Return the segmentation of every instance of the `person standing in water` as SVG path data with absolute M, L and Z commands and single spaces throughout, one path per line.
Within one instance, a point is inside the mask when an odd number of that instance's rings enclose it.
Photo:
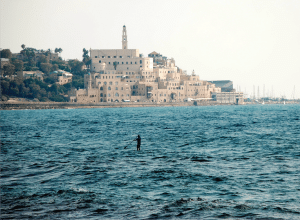
M 140 151 L 141 139 L 141 138 L 139 134 L 135 140 L 136 142 L 137 140 L 137 151 Z

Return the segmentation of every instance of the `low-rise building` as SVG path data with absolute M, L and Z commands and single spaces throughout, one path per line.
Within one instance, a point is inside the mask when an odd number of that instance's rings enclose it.
M 73 73 L 72 75 L 71 73 L 61 70 L 59 70 L 57 76 L 57 84 L 62 85 L 72 82 Z
M 212 95 L 212 99 L 217 102 L 219 103 L 232 104 L 242 104 L 244 103 L 244 99 L 243 94 L 242 92 L 213 92 Z
M 19 77 L 25 80 L 25 79 L 34 78 L 32 79 L 37 79 L 43 81 L 43 77 L 44 73 L 40 71 L 19 71 L 18 73 L 18 77 Z

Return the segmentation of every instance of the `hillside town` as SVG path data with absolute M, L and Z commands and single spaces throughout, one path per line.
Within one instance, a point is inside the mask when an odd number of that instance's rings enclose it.
M 184 71 L 177 67 L 173 58 L 169 59 L 161 54 L 154 51 L 146 57 L 139 53 L 139 49 L 129 49 L 128 44 L 126 27 L 124 24 L 122 32 L 122 49 L 90 49 L 90 72 L 84 76 L 84 89 L 79 89 L 73 88 L 70 94 L 70 102 L 87 103 L 110 102 L 153 102 L 157 103 L 168 102 L 181 102 L 190 101 L 213 100 L 223 103 L 243 103 L 243 93 L 237 93 L 232 87 L 224 92 L 221 87 L 217 87 L 214 83 L 203 80 L 194 72 L 189 75 Z M 228 84 L 227 80 L 224 85 Z
M 149 103 L 171 103 L 213 101 L 217 103 L 238 104 L 243 104 L 244 100 L 243 93 L 234 91 L 232 81 L 228 80 L 218 81 L 208 81 L 201 79 L 194 71 L 190 74 L 176 66 L 175 60 L 162 55 L 158 52 L 154 51 L 150 53 L 145 57 L 140 53 L 138 49 L 129 49 L 128 43 L 126 26 L 124 24 L 121 35 L 122 41 L 122 45 L 121 49 L 90 49 L 90 51 L 83 49 L 83 60 L 63 60 L 60 56 L 62 48 L 56 48 L 55 51 L 49 50 L 39 50 L 21 45 L 22 49 L 20 53 L 11 53 L 9 49 L 1 50 L 1 90 L 2 94 L 1 99 L 3 101 L 14 98 L 21 100 L 33 100 L 41 102 L 62 102 L 81 103 L 85 104 L 92 103 L 132 102 Z

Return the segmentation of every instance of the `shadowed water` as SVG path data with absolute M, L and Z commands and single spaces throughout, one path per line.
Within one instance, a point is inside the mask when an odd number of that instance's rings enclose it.
M 300 105 L 253 105 L 247 106 L 168 107 L 158 108 L 73 109 L 65 110 L 33 110 L 1 111 L 1 219 L 162 219 L 300 219 L 300 213 Z M 124 149 L 138 134 L 142 136 L 141 151 L 137 152 L 135 141 Z

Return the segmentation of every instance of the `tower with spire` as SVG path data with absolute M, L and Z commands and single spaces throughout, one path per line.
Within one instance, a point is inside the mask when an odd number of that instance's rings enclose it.
M 124 24 L 122 34 L 122 49 L 128 49 L 127 42 L 127 38 L 126 27 Z

